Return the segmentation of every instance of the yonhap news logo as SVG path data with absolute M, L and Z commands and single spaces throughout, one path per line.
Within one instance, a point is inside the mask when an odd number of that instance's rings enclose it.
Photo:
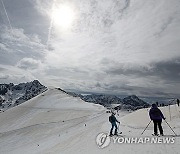
M 112 140 L 112 143 L 117 144 L 149 144 L 147 143 L 152 144 L 174 144 L 175 142 L 175 137 L 164 137 L 166 136 L 160 137 L 131 137 L 115 136 L 111 137 L 106 133 L 101 133 L 97 135 L 96 140 L 97 146 L 100 148 L 104 148 L 108 146 L 111 142 Z
M 109 136 L 107 136 L 109 135 L 105 133 L 101 133 L 99 134 L 98 134 L 96 138 L 96 142 L 99 148 L 103 148 L 107 147 L 110 143 L 111 140 Z
M 113 137 L 112 139 L 113 143 L 126 144 L 146 144 L 150 143 L 151 144 L 174 144 L 175 142 L 175 138 L 173 137 Z

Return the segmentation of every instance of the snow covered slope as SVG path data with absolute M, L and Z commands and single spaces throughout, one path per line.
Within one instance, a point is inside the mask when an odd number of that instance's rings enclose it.
M 52 89 L 18 106 L 8 110 L 4 113 L 0 113 L 0 153 L 7 154 L 37 154 L 41 153 L 54 154 L 81 154 L 100 153 L 111 154 L 122 153 L 131 154 L 135 153 L 139 154 L 150 153 L 159 153 L 167 154 L 180 152 L 178 147 L 180 143 L 179 136 L 176 139 L 174 144 L 114 144 L 111 142 L 109 146 L 103 149 L 98 148 L 96 144 L 96 137 L 100 132 L 108 133 L 111 126 L 108 120 L 109 113 L 106 113 L 104 108 L 99 105 L 83 102 L 81 99 L 70 96 L 58 90 Z M 120 112 L 118 118 L 121 122 L 121 129 L 125 135 L 125 137 L 130 137 L 135 136 L 140 137 L 141 133 L 149 121 L 147 109 L 142 109 L 135 112 L 128 114 L 124 112 Z M 176 132 L 178 134 L 180 134 L 179 109 L 175 106 L 171 106 L 171 122 L 170 119 L 168 106 L 163 108 L 163 112 L 167 118 L 167 120 Z M 151 125 L 141 137 L 151 136 L 153 131 Z M 167 124 L 163 123 L 164 131 L 165 134 L 171 135 L 172 133 Z
M 8 111 L 5 112 L 0 114 L 0 126 L 1 124 L 0 130 L 1 132 L 5 131 L 9 131 L 41 123 L 48 123 L 57 122 L 70 119 L 88 115 L 97 110 L 102 109 L 104 108 L 99 105 L 97 105 L 86 103 L 78 98 L 74 98 L 58 90 L 52 89 L 44 93 L 34 98 L 33 98 L 25 103 L 13 108 Z M 82 110 L 84 112 L 79 112 Z

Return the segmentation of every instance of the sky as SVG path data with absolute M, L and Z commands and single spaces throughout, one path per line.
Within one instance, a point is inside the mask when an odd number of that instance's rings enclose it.
M 180 0 L 174 0 L 169 1 L 161 0 L 84 0 L 0 0 L 0 83 L 15 83 L 26 82 L 37 79 L 42 83 L 47 86 L 61 87 L 62 89 L 83 92 L 105 93 L 119 95 L 129 95 L 134 94 L 139 96 L 158 97 L 180 97 Z

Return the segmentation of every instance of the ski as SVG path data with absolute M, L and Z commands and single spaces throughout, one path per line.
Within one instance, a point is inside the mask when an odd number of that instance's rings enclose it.
M 152 136 L 160 137 L 160 135 L 158 134 L 152 134 Z
M 121 131 L 120 133 L 116 134 L 109 135 L 110 137 L 115 136 L 123 136 Z

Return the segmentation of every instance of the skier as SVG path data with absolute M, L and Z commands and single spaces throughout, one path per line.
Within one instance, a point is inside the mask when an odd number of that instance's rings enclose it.
M 112 112 L 111 116 L 109 116 L 109 121 L 112 125 L 112 127 L 110 131 L 110 136 L 112 136 L 113 134 L 112 133 L 115 126 L 115 131 L 114 136 L 115 135 L 119 135 L 117 133 L 117 126 L 116 122 L 120 124 L 120 122 L 116 119 L 115 115 L 116 114 Z
M 161 125 L 162 121 L 163 118 L 165 121 L 165 118 L 161 111 L 157 106 L 156 104 L 152 104 L 152 106 L 149 112 L 150 119 L 153 121 L 154 125 L 154 134 L 152 135 L 158 136 L 157 130 L 157 126 L 158 126 L 160 133 L 161 136 L 163 136 L 163 129 Z
M 177 104 L 179 108 L 179 106 L 180 102 L 178 98 L 177 100 Z

